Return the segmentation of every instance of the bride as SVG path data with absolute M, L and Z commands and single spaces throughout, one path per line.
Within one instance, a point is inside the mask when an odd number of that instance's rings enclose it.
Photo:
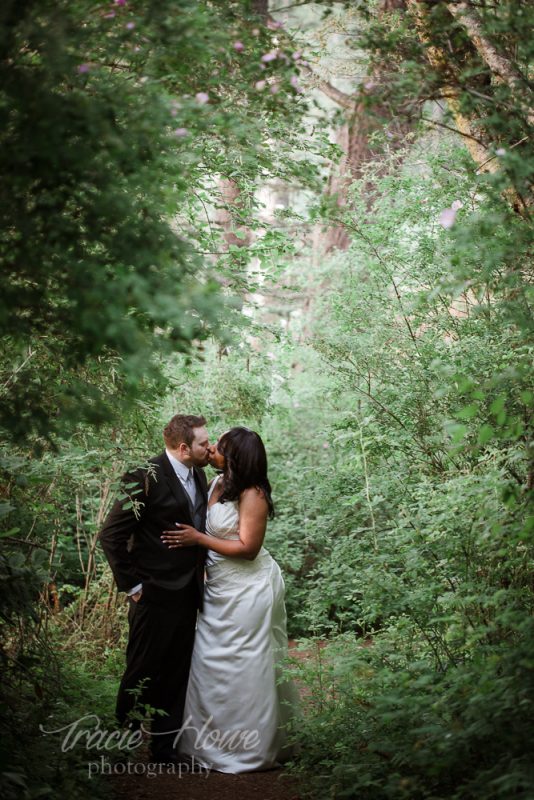
M 274 513 L 264 445 L 258 434 L 244 427 L 235 427 L 223 435 L 210 451 L 210 465 L 223 472 L 212 483 L 209 491 L 206 534 L 186 525 L 177 525 L 178 531 L 166 531 L 161 538 L 172 548 L 199 545 L 207 548 L 204 610 L 198 619 L 179 749 L 182 755 L 194 756 L 196 763 L 219 772 L 239 773 L 276 767 L 291 755 L 286 739 L 286 729 L 297 708 L 296 690 L 291 681 L 281 681 L 281 665 L 287 653 L 286 615 L 284 603 L 284 584 L 280 569 L 263 545 L 267 521 Z

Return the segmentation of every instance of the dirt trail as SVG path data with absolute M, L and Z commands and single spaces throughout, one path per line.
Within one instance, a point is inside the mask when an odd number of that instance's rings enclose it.
M 161 775 L 151 778 L 141 774 L 135 775 L 113 776 L 114 793 L 117 800 L 179 800 L 258 800 L 301 800 L 296 781 L 281 769 L 240 775 L 230 775 L 212 772 L 208 777 L 200 774 Z

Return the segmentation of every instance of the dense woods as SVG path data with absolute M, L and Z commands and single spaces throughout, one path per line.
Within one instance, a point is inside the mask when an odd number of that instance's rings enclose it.
M 100 4 L 79 0 L 7 0 L 0 11 L 0 257 L 2 272 L 0 377 L 1 469 L 0 527 L 1 789 L 5 798 L 110 796 L 109 782 L 88 778 L 87 761 L 100 756 L 80 745 L 63 752 L 53 731 L 91 713 L 112 729 L 114 698 L 123 663 L 127 621 L 123 595 L 118 594 L 96 538 L 124 471 L 162 450 L 161 429 L 173 413 L 204 414 L 213 440 L 233 424 L 258 429 L 267 446 L 276 512 L 265 542 L 285 574 L 289 632 L 301 651 L 289 666 L 302 686 L 303 716 L 294 736 L 301 749 L 292 766 L 304 796 L 379 800 L 532 798 L 534 791 L 531 723 L 534 703 L 532 358 L 533 6 L 524 0 L 304 2 L 241 0 L 119 0 Z

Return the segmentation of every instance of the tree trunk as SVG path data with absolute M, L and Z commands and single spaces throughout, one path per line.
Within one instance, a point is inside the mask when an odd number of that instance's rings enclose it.
M 361 178 L 363 165 L 372 158 L 372 152 L 369 146 L 369 135 L 377 126 L 363 108 L 360 103 L 350 119 L 339 128 L 336 134 L 336 142 L 344 153 L 338 165 L 334 167 L 329 178 L 326 193 L 335 199 L 335 204 L 341 211 L 346 206 L 350 187 L 353 182 Z M 346 226 L 334 225 L 326 230 L 321 249 L 325 254 L 335 249 L 346 250 L 350 243 L 350 237 Z
M 218 206 L 215 216 L 215 223 L 223 230 L 223 237 L 227 246 L 231 245 L 235 245 L 240 247 L 249 245 L 252 240 L 252 232 L 236 218 L 242 208 L 242 201 L 240 189 L 236 182 L 231 179 L 225 178 L 221 178 L 218 183 L 220 194 L 220 206 Z M 239 232 L 241 236 L 236 235 Z
M 490 155 L 489 151 L 478 139 L 474 134 L 470 120 L 463 115 L 460 106 L 460 90 L 455 86 L 448 83 L 443 86 L 443 92 L 459 133 L 463 135 L 467 147 L 473 159 L 480 169 L 489 172 L 497 170 L 497 165 Z M 443 50 L 432 43 L 432 38 L 428 18 L 428 8 L 425 0 L 407 0 L 409 8 L 415 20 L 418 34 L 421 41 L 426 47 L 427 58 L 432 68 L 439 72 L 444 74 L 448 73 L 449 60 Z
M 325 193 L 333 198 L 336 206 L 342 209 L 346 206 L 350 185 L 363 176 L 363 167 L 373 159 L 375 155 L 369 144 L 371 134 L 381 128 L 385 122 L 391 121 L 393 117 L 389 109 L 377 103 L 371 107 L 342 92 L 325 81 L 317 81 L 316 86 L 348 112 L 346 121 L 336 133 L 336 142 L 344 153 L 338 165 L 333 167 Z M 324 235 L 316 235 L 315 241 L 321 254 L 325 254 L 335 249 L 346 250 L 350 243 L 350 236 L 346 226 L 334 225 L 329 227 Z M 405 0 L 382 0 L 378 15 L 383 16 L 405 8 Z M 396 125 L 397 135 L 391 139 L 390 147 L 403 145 L 405 135 L 411 127 L 409 121 L 404 120 Z M 381 69 L 377 69 L 369 77 L 369 82 L 380 84 L 383 78 Z M 369 184 L 364 187 L 370 203 L 372 202 L 373 186 Z
M 269 10 L 269 0 L 252 0 L 251 7 L 253 13 L 258 16 L 264 21 L 267 17 Z

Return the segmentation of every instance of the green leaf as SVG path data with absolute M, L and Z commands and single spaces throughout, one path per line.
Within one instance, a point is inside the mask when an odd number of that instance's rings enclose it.
M 0 538 L 8 537 L 9 536 L 13 536 L 19 532 L 21 528 L 17 527 L 15 527 L 8 530 L 0 532 Z
M 495 433 L 493 427 L 487 424 L 483 424 L 479 430 L 478 439 L 478 445 L 484 445 L 494 437 Z
M 506 395 L 500 395 L 490 404 L 490 412 L 495 415 L 499 415 L 504 408 L 506 403 Z
M 4 517 L 11 513 L 11 512 L 16 508 L 8 502 L 0 502 L 0 518 Z
M 460 419 L 470 419 L 476 416 L 479 410 L 479 406 L 475 404 L 470 404 L 465 406 L 459 411 L 457 413 L 457 417 Z

